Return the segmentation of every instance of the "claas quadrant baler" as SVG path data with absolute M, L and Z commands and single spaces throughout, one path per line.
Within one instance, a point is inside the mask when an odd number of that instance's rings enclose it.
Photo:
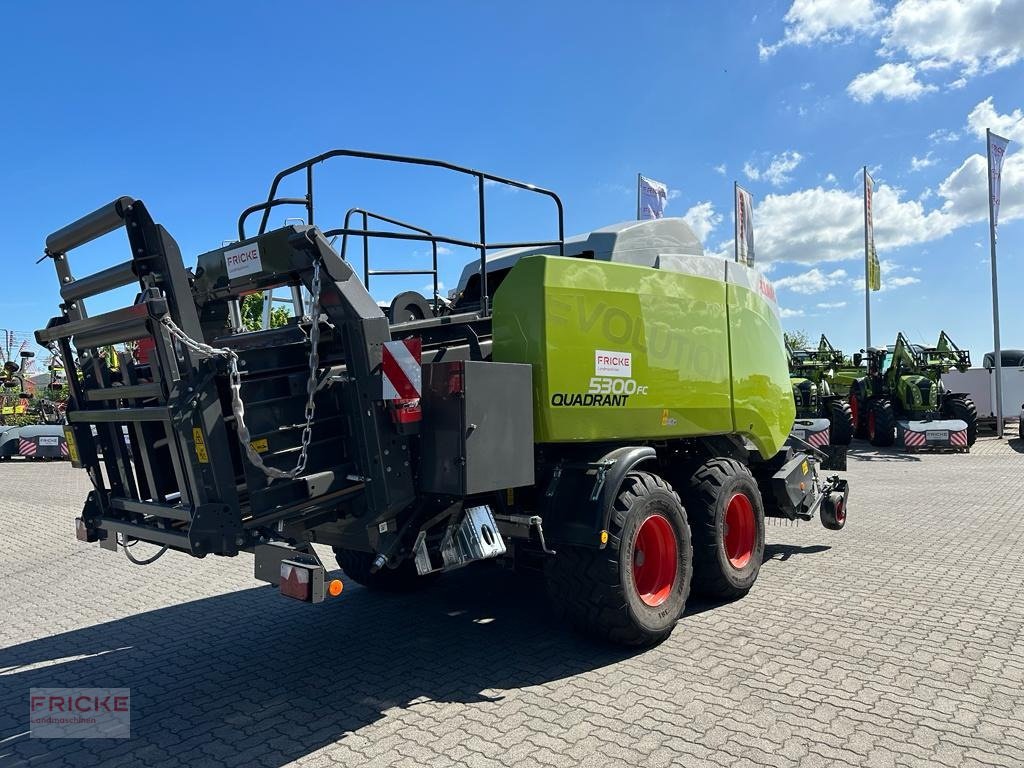
M 774 292 L 768 280 L 744 265 L 706 256 L 691 230 L 679 219 L 626 223 L 566 239 L 559 196 L 527 184 L 439 161 L 336 149 L 280 172 L 266 199 L 241 213 L 237 241 L 203 254 L 187 269 L 175 242 L 141 202 L 124 196 L 48 236 L 46 245 L 60 282 L 61 311 L 36 338 L 60 348 L 69 381 L 68 431 L 73 460 L 87 471 L 93 486 L 76 525 L 79 539 L 138 558 L 126 545 L 142 542 L 193 557 L 250 555 L 257 575 L 289 596 L 315 603 L 339 591 L 314 545 L 330 547 L 347 577 L 372 589 L 403 590 L 424 586 L 437 574 L 487 559 L 542 573 L 555 609 L 584 631 L 624 644 L 656 643 L 672 630 L 692 589 L 721 599 L 742 595 L 753 586 L 764 554 L 764 518 L 819 519 L 831 530 L 844 527 L 848 489 L 844 480 L 819 474 L 820 452 L 790 439 L 794 407 Z M 478 240 L 443 236 L 385 215 L 353 207 L 338 226 L 323 224 L 314 204 L 314 168 L 350 157 L 444 169 L 476 183 Z M 451 301 L 405 293 L 383 308 L 367 291 L 372 244 L 385 238 L 433 248 L 435 285 L 440 244 L 476 250 Z M 553 210 L 550 240 L 497 243 L 486 240 L 486 189 L 500 184 L 546 198 Z M 127 233 L 131 258 L 94 274 L 75 278 L 68 258 L 76 247 L 122 227 Z M 247 332 L 239 315 L 245 295 L 278 291 L 292 296 L 293 317 L 282 326 Z M 133 305 L 95 315 L 86 312 L 86 300 L 129 283 L 139 289 Z M 268 221 L 280 207 L 298 207 L 304 220 L 272 230 Z M 305 197 L 280 197 L 282 181 L 296 177 L 306 182 Z M 357 252 L 364 258 L 362 280 L 351 262 Z M 116 371 L 102 349 L 119 350 Z

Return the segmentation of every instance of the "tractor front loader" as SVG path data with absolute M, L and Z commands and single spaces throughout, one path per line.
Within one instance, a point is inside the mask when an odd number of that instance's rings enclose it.
M 816 349 L 789 350 L 789 361 L 790 378 L 796 408 L 795 435 L 822 449 L 831 446 L 844 448 L 850 444 L 854 433 L 854 423 L 848 402 L 840 395 L 833 391 L 832 382 L 836 368 L 844 363 L 843 353 L 832 346 L 823 333 Z
M 820 521 L 834 531 L 845 525 L 849 490 L 845 479 L 820 475 L 820 455 L 788 437 L 794 416 L 778 310 L 770 283 L 747 266 L 708 256 L 683 219 L 625 222 L 571 240 L 563 237 L 562 201 L 552 191 L 440 161 L 335 149 L 278 173 L 265 200 L 241 213 L 237 242 L 200 254 L 194 268 L 186 269 L 175 241 L 138 200 L 122 197 L 47 237 L 46 250 L 57 271 L 62 310 L 36 338 L 60 348 L 70 390 L 67 414 L 73 461 L 87 470 L 93 487 L 77 520 L 77 538 L 114 552 L 140 541 L 196 557 L 253 555 L 255 575 L 294 599 L 317 603 L 342 591 L 342 581 L 329 579 L 314 545 L 329 546 L 348 578 L 371 589 L 406 590 L 430 583 L 428 576 L 489 559 L 543 573 L 554 606 L 578 628 L 620 644 L 657 643 L 671 632 L 692 590 L 720 598 L 738 598 L 753 587 L 765 552 L 765 516 Z M 476 184 L 477 206 L 467 218 L 478 240 L 443 235 L 354 207 L 337 227 L 314 224 L 314 169 L 339 157 L 444 169 Z M 486 190 L 495 183 L 545 197 L 556 210 L 557 235 L 545 241 L 495 243 L 486 239 Z M 437 254 L 441 244 L 476 250 L 451 303 L 400 294 L 389 317 L 365 287 L 370 274 L 427 274 L 437 283 Z M 68 256 L 76 247 L 122 228 L 128 233 L 130 259 L 85 277 L 74 277 Z M 240 303 L 247 294 L 289 289 L 294 313 L 284 326 L 249 332 L 241 320 Z M 432 269 L 372 270 L 368 246 L 384 238 L 434 250 Z M 133 305 L 90 316 L 85 300 L 124 285 L 139 286 Z M 302 208 L 304 223 L 267 228 L 278 205 Z M 281 183 L 305 180 L 305 197 L 279 197 Z M 362 280 L 348 259 L 354 244 L 362 245 Z M 120 360 L 116 370 L 102 350 L 113 345 Z M 261 220 L 255 233 L 246 225 L 253 214 Z
M 935 347 L 911 344 L 903 333 L 899 333 L 895 344 L 889 349 L 871 348 L 853 356 L 856 366 L 866 357 L 867 374 L 851 384 L 849 401 L 854 417 L 857 437 L 866 438 L 875 446 L 884 447 L 900 442 L 908 451 L 931 450 L 968 451 L 975 441 L 977 430 L 977 412 L 968 395 L 945 391 L 940 376 L 952 368 L 963 371 L 970 367 L 969 352 L 958 348 L 943 330 Z

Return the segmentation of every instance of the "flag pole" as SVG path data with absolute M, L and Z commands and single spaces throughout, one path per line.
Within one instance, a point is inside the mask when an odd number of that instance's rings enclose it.
M 986 128 L 986 153 L 988 177 L 988 201 L 990 240 L 990 252 L 992 295 L 994 349 L 995 391 L 996 398 L 995 411 L 997 422 L 997 437 L 1002 440 L 1003 434 L 1003 425 L 1001 359 L 997 273 L 996 250 L 996 234 L 994 217 L 993 182 L 992 173 L 991 130 Z
M 863 169 L 864 248 L 865 327 L 866 349 L 871 347 L 871 327 L 870 304 L 870 261 L 868 234 L 867 171 L 866 164 Z
M 740 208 L 738 204 L 738 182 L 734 180 L 734 193 L 733 197 L 734 203 L 734 260 L 739 263 L 739 226 Z
M 641 218 L 641 184 L 642 174 L 638 173 L 637 176 L 637 208 L 636 219 L 639 221 Z

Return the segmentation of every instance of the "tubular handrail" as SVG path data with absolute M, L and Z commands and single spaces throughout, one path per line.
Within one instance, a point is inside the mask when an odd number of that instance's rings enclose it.
M 502 243 L 503 248 L 551 245 L 559 247 L 559 255 L 564 255 L 564 211 L 561 199 L 555 192 L 527 183 L 460 166 L 444 161 L 416 157 L 343 149 L 334 149 L 280 171 L 273 179 L 266 201 L 245 210 L 239 217 L 238 226 L 240 240 L 245 240 L 245 222 L 252 213 L 263 210 L 258 235 L 265 234 L 272 206 L 286 204 L 305 205 L 308 225 L 314 225 L 313 167 L 335 157 L 347 157 L 440 168 L 476 178 L 479 238 L 476 243 L 438 236 L 430 236 L 433 241 L 473 247 L 480 252 L 481 311 L 488 313 L 486 256 L 488 251 L 497 249 L 487 243 L 486 231 L 485 188 L 488 182 L 497 183 L 549 197 L 557 208 L 558 240 L 539 243 Z M 306 178 L 306 198 L 278 198 L 277 193 L 281 183 L 285 178 L 304 170 Z M 352 231 L 346 227 L 341 230 L 331 230 L 332 234 L 350 234 L 360 236 L 395 236 L 378 232 L 370 233 L 365 227 L 363 232 Z M 417 239 L 409 236 L 400 239 Z
M 373 271 L 369 269 L 369 236 L 363 236 L 364 285 L 369 291 L 369 279 L 372 274 L 385 275 L 433 274 L 433 299 L 436 308 L 438 297 L 438 254 L 437 243 L 432 232 L 428 230 L 402 221 L 360 208 L 351 208 L 346 213 L 343 226 L 344 230 L 349 230 L 351 215 L 358 214 L 362 216 L 364 230 L 368 230 L 368 220 L 372 219 L 387 223 L 426 235 L 432 244 L 432 270 L 428 271 L 416 270 L 395 270 Z M 342 236 L 341 258 L 345 261 L 349 234 L 345 232 Z

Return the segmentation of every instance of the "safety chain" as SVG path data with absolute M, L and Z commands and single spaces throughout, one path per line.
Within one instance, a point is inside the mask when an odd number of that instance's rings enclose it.
M 305 409 L 305 422 L 302 434 L 300 454 L 294 469 L 287 471 L 267 466 L 260 455 L 251 445 L 251 435 L 244 421 L 244 404 L 241 397 L 241 375 L 239 369 L 237 352 L 229 348 L 218 348 L 192 339 L 167 316 L 160 319 L 171 335 L 189 349 L 207 358 L 219 357 L 226 358 L 229 366 L 229 380 L 232 397 L 232 410 L 235 420 L 238 439 L 250 463 L 272 479 L 294 479 L 304 471 L 307 461 L 315 408 L 314 398 L 318 388 L 317 370 L 319 362 L 318 347 L 320 332 L 319 324 L 321 283 L 321 263 L 319 259 L 313 262 L 312 292 L 309 368 Z

